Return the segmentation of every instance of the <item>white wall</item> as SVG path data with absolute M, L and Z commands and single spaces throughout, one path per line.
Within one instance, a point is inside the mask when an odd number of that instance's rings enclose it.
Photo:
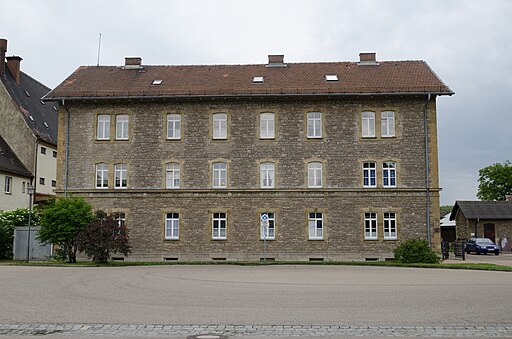
M 20 208 L 28 208 L 29 202 L 29 196 L 27 192 L 27 187 L 30 183 L 30 179 L 26 178 L 18 177 L 14 175 L 0 172 L 0 211 L 5 211 L 12 210 Z M 7 176 L 12 177 L 11 188 L 11 193 L 7 194 L 5 191 L 5 177 Z M 23 183 L 25 183 L 24 188 L 25 193 L 23 190 Z
M 53 152 L 58 150 L 57 149 L 47 145 L 43 144 L 44 145 L 39 144 L 37 152 L 37 178 L 34 179 L 36 187 L 36 193 L 48 195 L 55 195 L 54 191 L 55 187 L 52 186 L 52 181 L 56 181 L 56 172 L 57 158 L 53 156 Z M 41 151 L 42 147 L 46 149 L 46 154 L 43 154 Z M 45 183 L 43 184 L 40 183 L 41 178 L 44 178 Z

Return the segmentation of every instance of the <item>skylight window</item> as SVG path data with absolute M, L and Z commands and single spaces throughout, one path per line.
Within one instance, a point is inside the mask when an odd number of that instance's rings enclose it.
M 255 83 L 263 83 L 264 81 L 264 77 L 262 76 L 254 76 L 252 80 L 254 84 Z
M 45 102 L 42 100 L 40 100 L 41 104 L 44 105 L 45 105 Z
M 57 107 L 55 106 L 53 106 L 54 111 L 58 111 Z
M 44 122 L 44 126 L 47 128 L 49 128 L 49 124 L 48 126 L 47 122 Z
M 30 120 L 34 122 L 35 121 L 33 117 L 34 116 L 29 115 Z
M 338 75 L 334 75 L 330 74 L 329 75 L 325 75 L 325 80 L 328 81 L 338 81 L 339 79 L 338 80 Z
M 30 97 L 30 93 L 27 91 L 25 91 L 25 94 L 28 96 L 26 97 Z
M 152 82 L 152 85 L 161 85 L 163 81 L 164 80 L 155 79 L 157 80 L 153 80 Z

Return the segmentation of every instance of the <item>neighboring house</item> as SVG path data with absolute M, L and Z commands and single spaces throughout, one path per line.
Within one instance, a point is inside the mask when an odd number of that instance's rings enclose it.
M 125 66 L 82 66 L 43 99 L 60 102 L 59 125 L 58 193 L 84 196 L 93 207 L 111 213 L 129 227 L 133 250 L 130 260 L 258 260 L 264 256 L 264 244 L 269 259 L 327 260 L 344 259 L 371 260 L 391 258 L 398 242 L 413 238 L 429 239 L 436 250 L 440 249 L 438 167 L 436 114 L 436 96 L 454 94 L 423 61 L 377 62 L 374 53 L 361 53 L 359 62 L 285 63 L 283 55 L 270 55 L 268 64 L 248 65 L 174 66 L 149 66 L 141 64 L 141 58 L 126 58 Z
M 33 174 L 34 179 L 32 183 L 36 189 L 34 198 L 36 202 L 55 195 L 54 190 L 56 186 L 57 138 L 57 119 L 58 103 L 44 103 L 41 98 L 51 90 L 20 70 L 21 57 L 15 56 L 5 57 L 7 46 L 7 40 L 0 38 L 0 134 L 25 167 Z
M 481 237 L 488 238 L 499 244 L 506 249 L 510 250 L 510 244 L 512 241 L 512 200 L 510 196 L 507 196 L 507 201 L 456 201 L 450 216 L 450 220 L 455 220 L 456 226 L 457 238 L 462 239 L 467 239 L 471 237 Z
M 0 135 L 0 183 L 2 186 L 2 191 L 0 191 L 0 211 L 14 210 L 15 209 L 28 207 L 29 203 L 29 196 L 27 191 L 27 187 L 30 183 L 32 179 L 32 175 L 19 159 L 16 156 L 4 139 Z
M 456 224 L 454 220 L 450 220 L 450 217 L 451 213 L 449 213 L 442 217 L 440 221 L 441 235 L 441 239 L 446 242 L 454 242 L 456 239 Z

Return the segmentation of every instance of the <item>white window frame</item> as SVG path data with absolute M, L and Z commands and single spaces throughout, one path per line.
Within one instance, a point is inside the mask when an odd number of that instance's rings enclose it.
M 96 189 L 108 189 L 108 164 L 106 163 L 99 163 L 95 165 L 95 171 L 96 175 L 95 186 Z M 100 180 L 100 185 L 98 185 L 98 180 Z
M 169 189 L 179 189 L 181 184 L 181 167 L 180 163 L 174 162 L 170 162 L 166 164 L 166 188 Z
M 271 162 L 263 162 L 261 163 L 260 164 L 260 188 L 264 188 L 268 189 L 271 188 L 275 188 L 275 163 Z
M 212 164 L 212 188 L 227 188 L 227 166 L 228 166 L 226 162 L 215 162 L 213 163 Z
M 212 239 L 217 240 L 223 240 L 227 239 L 227 213 L 223 212 L 214 212 L 212 215 Z
M 164 236 L 166 240 L 177 240 L 179 239 L 180 217 L 178 212 L 168 212 L 167 214 L 166 212 L 165 232 Z
M 4 185 L 4 193 L 7 194 L 12 194 L 12 177 L 10 176 L 5 176 Z
M 375 128 L 375 112 L 369 111 L 363 111 L 361 115 L 362 128 L 361 133 L 362 131 L 362 137 L 365 138 L 372 138 L 376 137 Z
M 260 212 L 260 239 L 263 240 L 265 239 L 265 233 L 266 235 L 266 240 L 275 240 L 275 214 L 272 212 L 262 212 L 261 214 Z M 268 218 L 266 222 L 262 221 L 261 218 L 262 214 L 266 214 Z
M 228 125 L 227 121 L 228 117 L 227 113 L 221 112 L 217 113 L 212 114 L 212 139 L 217 140 L 226 140 L 228 132 L 227 131 Z
M 374 162 L 364 162 L 363 165 L 363 187 L 368 188 L 375 188 L 377 184 L 377 178 L 376 163 Z M 373 183 L 372 185 L 372 181 L 373 179 Z
M 308 162 L 307 166 L 308 182 L 308 188 L 322 188 L 323 186 L 323 163 L 314 161 L 312 162 Z
M 381 136 L 385 138 L 391 137 L 395 137 L 395 112 L 393 111 L 385 111 L 381 112 Z
M 364 239 L 367 240 L 374 240 L 378 239 L 377 218 L 377 213 L 375 212 L 366 212 L 364 215 Z
M 308 112 L 307 115 L 307 138 L 322 138 L 322 113 L 320 112 Z
M 98 115 L 97 116 L 97 134 L 96 139 L 99 140 L 110 140 L 110 122 L 111 116 L 107 114 L 100 114 Z
M 383 219 L 383 225 L 384 239 L 389 240 L 396 240 L 397 238 L 397 220 L 396 213 L 394 212 L 384 212 Z
M 126 222 L 126 214 L 123 212 L 114 212 L 112 215 L 113 218 L 116 222 L 118 227 L 124 226 Z
M 323 213 L 319 212 L 309 212 L 308 215 L 308 227 L 309 239 L 312 240 L 323 240 L 324 228 L 323 217 Z
M 114 189 L 127 189 L 127 182 L 128 168 L 127 164 L 123 163 L 119 163 L 114 165 Z
M 396 162 L 391 161 L 387 161 L 382 164 L 382 169 L 383 177 L 382 179 L 383 187 L 389 188 L 393 188 L 397 186 L 396 184 L 397 180 L 396 173 L 397 175 L 396 166 Z
M 271 112 L 263 112 L 261 113 L 260 114 L 260 139 L 274 139 L 275 137 L 275 114 Z
M 167 139 L 170 140 L 180 140 L 181 138 L 181 114 L 177 113 L 171 113 L 167 114 Z
M 125 114 L 119 114 L 117 115 L 116 116 L 116 140 L 128 140 L 129 138 L 129 116 Z

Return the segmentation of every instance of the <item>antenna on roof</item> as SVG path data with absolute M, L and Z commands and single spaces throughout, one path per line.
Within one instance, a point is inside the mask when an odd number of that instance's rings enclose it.
M 100 63 L 100 59 L 101 43 L 101 32 L 99 35 L 98 53 L 97 60 L 97 65 L 98 67 Z

